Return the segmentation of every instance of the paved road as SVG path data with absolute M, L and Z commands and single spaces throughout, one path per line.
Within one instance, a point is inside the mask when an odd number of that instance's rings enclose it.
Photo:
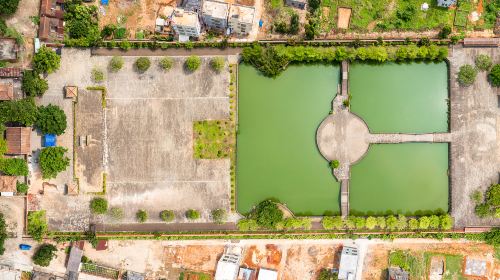
M 242 52 L 242 48 L 233 48 L 229 47 L 225 49 L 213 48 L 194 48 L 190 50 L 183 48 L 177 48 L 159 49 L 153 50 L 145 48 L 137 49 L 131 49 L 127 51 L 122 50 L 117 48 L 113 49 L 103 48 L 92 49 L 91 51 L 92 55 L 105 56 L 114 56 L 118 55 L 123 56 L 186 56 L 195 55 L 204 56 L 227 55 L 237 55 Z

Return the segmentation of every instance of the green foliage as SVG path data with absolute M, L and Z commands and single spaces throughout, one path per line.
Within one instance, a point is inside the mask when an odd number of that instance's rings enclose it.
M 333 169 L 335 169 L 339 167 L 340 163 L 338 160 L 332 160 L 330 163 L 330 167 Z
M 304 38 L 307 40 L 314 40 L 315 37 L 319 35 L 320 32 L 319 31 L 320 26 L 318 20 L 314 17 L 310 17 L 307 24 L 304 26 L 305 32 Z
M 211 59 L 210 64 L 211 68 L 218 73 L 220 73 L 223 68 L 224 68 L 225 62 L 224 58 L 222 57 L 215 57 Z
M 43 45 L 33 57 L 34 70 L 40 73 L 52 73 L 57 70 L 60 66 L 60 57 L 51 49 Z
M 101 37 L 104 38 L 108 38 L 114 34 L 114 33 L 117 28 L 117 26 L 113 24 L 106 24 L 101 31 Z
M 324 229 L 329 230 L 333 229 L 337 230 L 341 230 L 343 227 L 343 222 L 342 217 L 338 216 L 331 217 L 327 216 L 324 216 L 322 220 L 322 225 Z
M 386 218 L 386 228 L 389 230 L 393 231 L 397 229 L 398 224 L 398 220 L 395 216 L 391 215 Z
M 364 217 L 356 217 L 355 220 L 355 225 L 356 229 L 359 229 L 360 230 L 364 228 L 366 223 L 366 221 Z
M 453 225 L 453 219 L 450 215 L 446 214 L 448 215 L 442 215 L 440 218 L 440 223 L 441 229 L 445 230 L 449 230 L 452 229 Z
M 0 102 L 0 124 L 8 122 L 17 123 L 26 126 L 32 126 L 36 121 L 38 117 L 38 109 L 35 104 L 34 100 L 31 98 L 22 99 L 11 101 L 6 101 Z
M 54 245 L 48 244 L 42 244 L 38 249 L 35 254 L 34 253 L 33 260 L 34 264 L 44 267 L 50 266 L 49 265 L 52 260 L 56 255 L 57 249 Z
M 194 209 L 191 209 L 187 210 L 185 214 L 186 218 L 188 218 L 190 220 L 196 220 L 200 218 L 200 216 L 201 216 L 199 211 Z
M 381 217 L 377 217 L 377 224 L 380 229 L 385 229 L 386 227 L 386 221 L 385 217 L 379 216 Z
M 29 171 L 28 168 L 27 164 L 25 160 L 21 158 L 0 158 L 0 171 L 2 171 L 5 175 L 14 176 L 27 176 Z
M 500 246 L 500 228 L 494 228 L 489 232 L 485 233 L 484 237 L 484 241 L 488 244 L 495 246 Z
M 500 205 L 500 184 L 494 184 L 496 185 L 491 185 L 488 189 L 486 193 L 486 202 L 490 205 L 494 207 L 499 207 Z
M 345 229 L 350 230 L 354 230 L 356 227 L 356 217 L 350 216 L 351 217 L 347 217 L 344 221 L 344 225 Z
M 459 68 L 458 77 L 458 82 L 463 86 L 469 86 L 473 84 L 476 78 L 477 74 L 477 69 L 472 66 L 473 65 L 465 64 L 467 65 L 463 65 Z
M 110 60 L 109 64 L 109 68 L 111 72 L 117 72 L 122 69 L 122 68 L 124 64 L 124 59 L 120 56 L 115 56 Z
M 488 204 L 484 203 L 483 204 L 479 204 L 475 206 L 475 213 L 478 217 L 483 218 L 490 216 L 491 214 L 490 206 Z
M 412 218 L 408 220 L 408 228 L 412 230 L 415 230 L 419 228 L 419 221 L 417 219 L 413 218 Z
M 334 273 L 333 273 L 331 269 L 323 269 L 325 268 L 321 269 L 319 274 L 317 278 L 317 280 L 336 280 L 338 279 L 338 275 Z
M 253 219 L 242 219 L 238 221 L 237 226 L 240 231 L 253 231 L 258 230 L 259 227 L 257 223 L 258 222 Z
M 28 192 L 29 188 L 29 186 L 27 184 L 18 182 L 17 181 L 16 188 L 17 193 L 22 194 L 26 194 Z
M 44 134 L 53 134 L 60 135 L 64 133 L 67 126 L 67 121 L 65 113 L 61 108 L 55 105 L 50 104 L 46 106 L 42 106 L 38 108 L 38 118 L 36 122 L 36 127 Z
M 185 65 L 188 70 L 192 72 L 196 71 L 201 65 L 201 58 L 197 56 L 193 55 L 187 58 L 185 62 Z
M 441 61 L 447 58 L 448 52 L 447 47 L 438 47 L 433 45 L 420 47 L 413 45 L 393 47 L 374 46 L 354 48 L 335 47 L 282 46 L 284 45 L 264 47 L 255 43 L 253 46 L 244 48 L 242 54 L 243 61 L 251 64 L 259 70 L 265 75 L 271 77 L 275 77 L 285 70 L 291 62 L 300 63 L 323 62 L 330 63 L 339 62 L 346 59 L 353 60 L 358 60 L 376 63 L 391 62 L 405 62 L 417 60 L 430 61 Z
M 135 65 L 136 69 L 141 73 L 143 73 L 147 71 L 150 67 L 151 66 L 151 62 L 149 58 L 145 57 L 141 57 L 136 60 Z
M 129 42 L 125 40 L 123 42 L 122 40 L 119 44 L 120 49 L 125 50 L 127 50 L 131 48 L 131 46 L 130 42 Z
M 170 70 L 172 68 L 173 64 L 173 59 L 169 57 L 163 57 L 160 61 L 160 67 L 164 70 Z
M 148 217 L 148 213 L 144 210 L 141 209 L 136 212 L 136 219 L 139 223 L 143 223 L 147 221 Z
M 309 8 L 312 12 L 316 11 L 320 6 L 321 5 L 321 1 L 319 0 L 308 0 L 308 4 Z
M 19 1 L 20 0 L 4 0 L 0 1 L 0 15 L 11 15 L 15 13 L 18 7 Z
M 39 74 L 37 72 L 33 71 L 24 71 L 23 75 L 22 86 L 22 90 L 28 97 L 32 97 L 41 96 L 48 90 L 48 84 L 46 80 L 41 78 Z
M 98 17 L 97 7 L 93 5 L 83 5 L 80 0 L 65 1 L 65 13 L 66 29 L 69 36 L 64 42 L 68 46 L 90 47 L 95 45 L 100 39 L 97 16 Z M 105 31 L 109 33 L 109 30 Z
M 483 197 L 483 193 L 481 191 L 477 190 L 475 190 L 470 196 L 473 201 L 475 204 L 479 204 L 482 203 L 484 198 Z
M 173 211 L 171 210 L 164 210 L 160 212 L 160 217 L 162 221 L 166 222 L 170 222 L 174 220 L 175 219 L 175 215 Z
M 447 37 L 451 34 L 452 30 L 450 26 L 447 25 L 443 27 L 439 33 L 438 36 L 440 39 L 444 39 L 449 38 Z
M 403 230 L 408 226 L 407 223 L 407 218 L 403 215 L 398 215 L 397 228 L 399 230 Z
M 500 64 L 496 64 L 492 69 L 488 76 L 489 79 L 492 85 L 496 87 L 500 87 Z
M 7 235 L 7 226 L 4 217 L 3 213 L 0 212 L 0 255 L 3 255 L 5 251 L 4 243 L 8 236 Z
M 487 71 L 492 67 L 493 63 L 492 58 L 488 55 L 485 54 L 481 54 L 476 57 L 475 62 L 476 67 L 480 70 Z
M 418 228 L 424 230 L 428 229 L 430 225 L 430 218 L 425 216 L 424 217 L 420 217 L 418 221 L 419 225 L 418 223 Z
M 310 218 L 305 217 L 303 218 L 287 218 L 277 223 L 276 228 L 276 229 L 281 230 L 292 230 L 303 229 L 307 230 L 311 228 L 312 226 L 312 222 Z
M 90 202 L 90 209 L 93 214 L 104 214 L 107 212 L 108 208 L 108 203 L 106 199 L 101 197 L 94 197 Z
M 227 158 L 232 153 L 235 139 L 234 138 L 233 127 L 230 121 L 207 120 L 209 121 L 198 121 L 194 122 L 193 129 L 195 138 L 194 141 L 194 157 L 201 159 L 210 159 Z
M 114 38 L 117 39 L 123 39 L 127 36 L 127 32 L 126 28 L 120 27 L 121 28 L 117 28 L 114 32 Z
M 95 68 L 93 68 L 91 74 L 92 80 L 96 83 L 98 83 L 104 81 L 105 77 L 104 78 L 104 73 L 101 69 Z
M 211 214 L 212 214 L 212 220 L 217 224 L 223 224 L 226 222 L 227 218 L 227 214 L 226 210 L 222 209 L 217 209 L 213 210 Z
M 69 159 L 65 155 L 66 149 L 62 147 L 46 147 L 41 150 L 39 158 L 39 162 L 42 173 L 42 178 L 46 179 L 55 178 L 57 174 L 65 170 L 69 165 Z
M 438 217 L 439 216 L 433 215 L 429 217 L 429 227 L 432 229 L 438 229 L 440 225 L 440 218 Z
M 497 211 L 496 209 L 500 209 L 500 184 L 491 185 L 486 192 L 484 202 L 483 204 L 483 197 L 481 191 L 475 191 L 471 196 L 475 203 L 476 203 L 475 212 L 477 216 L 482 218 L 496 215 Z
M 28 219 L 27 230 L 29 235 L 35 240 L 39 242 L 41 242 L 45 235 L 46 235 L 48 228 L 47 222 L 46 220 L 45 211 L 33 211 L 28 213 Z
M 272 229 L 276 227 L 277 223 L 281 222 L 283 219 L 283 212 L 279 208 L 275 202 L 268 200 L 266 200 L 259 203 L 249 217 L 256 220 L 258 226 L 264 228 L 268 229 Z
M 108 211 L 108 216 L 112 219 L 116 221 L 119 221 L 123 219 L 124 217 L 124 212 L 122 208 L 118 207 L 110 207 Z
M 423 269 L 425 265 L 422 257 L 416 256 L 412 254 L 408 251 L 397 250 L 389 253 L 389 266 L 401 267 L 403 269 L 409 272 L 410 276 L 415 279 L 419 279 L 424 270 Z
M 367 229 L 371 230 L 375 228 L 376 227 L 378 223 L 377 222 L 377 218 L 375 217 L 373 217 L 369 216 L 371 217 L 367 217 L 366 221 L 366 225 L 365 225 Z

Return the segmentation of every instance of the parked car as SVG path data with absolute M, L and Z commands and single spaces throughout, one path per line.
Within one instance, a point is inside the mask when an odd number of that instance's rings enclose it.
M 27 244 L 20 244 L 19 247 L 20 250 L 26 250 L 24 251 L 30 250 L 32 246 Z

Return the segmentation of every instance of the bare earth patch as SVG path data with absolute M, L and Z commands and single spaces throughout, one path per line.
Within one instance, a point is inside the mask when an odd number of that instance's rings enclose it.
M 339 7 L 338 10 L 338 16 L 337 27 L 340 29 L 347 29 L 349 28 L 350 18 L 352 11 L 352 9 L 350 8 Z

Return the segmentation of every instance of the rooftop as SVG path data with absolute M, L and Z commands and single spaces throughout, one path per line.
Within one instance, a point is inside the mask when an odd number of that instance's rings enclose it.
M 487 264 L 485 260 L 482 260 L 467 258 L 466 261 L 464 273 L 465 275 L 474 276 L 486 276 Z
M 15 39 L 11 38 L 1 38 L 0 41 L 0 60 L 4 60 L 13 61 L 17 59 L 17 55 L 18 47 Z
M 17 178 L 16 176 L 0 176 L 0 192 L 16 192 Z
M 80 269 L 81 261 L 81 259 L 83 255 L 83 250 L 82 250 L 76 246 L 72 246 L 67 264 L 67 271 L 68 275 L 71 272 L 78 273 Z
M 222 18 L 226 19 L 228 15 L 229 11 L 229 4 L 224 2 L 212 1 L 205 1 L 203 2 L 202 11 L 203 15 L 208 15 L 214 18 Z
M 402 269 L 398 267 L 392 267 L 388 269 L 388 280 L 408 280 L 409 278 L 409 273 Z
M 13 88 L 13 84 L 11 83 L 0 83 L 0 100 L 12 100 L 14 99 Z
M 180 8 L 176 8 L 172 17 L 172 21 L 175 25 L 190 26 L 195 26 L 199 24 L 198 15 L 197 13 L 189 11 L 185 11 L 185 10 Z
M 7 150 L 6 154 L 14 154 L 18 155 L 23 154 L 31 154 L 30 142 L 31 138 L 31 127 L 7 127 L 6 130 Z
M 260 268 L 259 271 L 258 276 L 258 280 L 276 280 L 278 279 L 278 275 L 277 271 L 267 269 L 263 268 Z
M 358 257 L 358 253 L 357 248 L 354 247 L 344 246 L 342 250 L 340 262 L 339 269 L 338 279 L 341 280 L 349 279 L 354 279 L 356 274 Z
M 254 7 L 244 6 L 234 4 L 230 6 L 229 17 L 232 18 L 238 18 L 239 23 L 240 22 L 249 23 L 253 23 L 254 16 L 255 12 L 255 8 Z
M 217 265 L 215 277 L 215 280 L 235 280 L 238 274 L 241 258 L 241 248 L 237 247 L 229 247 L 221 257 L 218 262 Z
M 0 68 L 0 77 L 5 78 L 14 78 L 21 77 L 22 73 L 21 68 Z

